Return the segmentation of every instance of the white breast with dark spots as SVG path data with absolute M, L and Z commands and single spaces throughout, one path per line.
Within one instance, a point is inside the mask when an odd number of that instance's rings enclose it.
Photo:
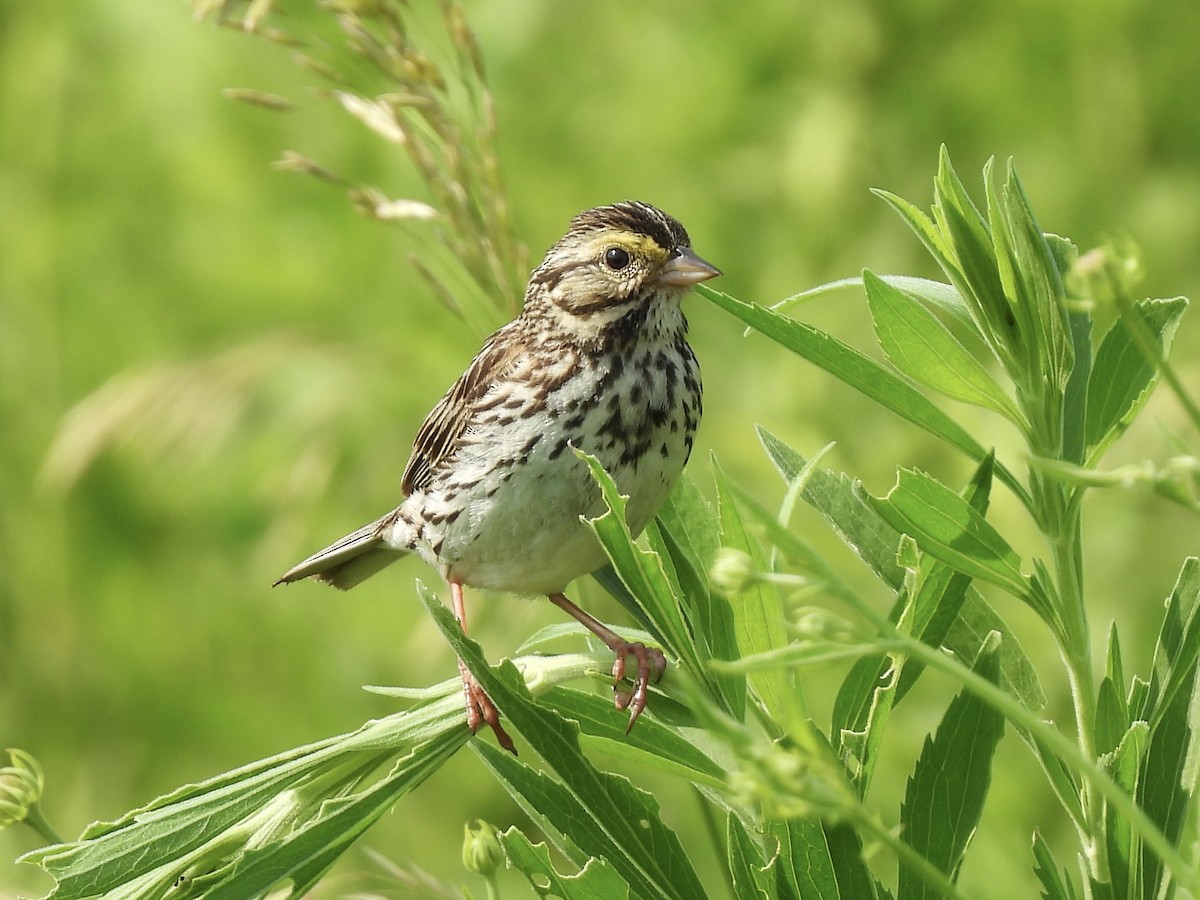
M 680 330 L 668 342 L 638 341 L 627 355 L 567 356 L 535 363 L 538 378 L 509 380 L 488 403 L 458 450 L 452 479 L 408 499 L 421 503 L 426 524 L 416 549 L 448 575 L 470 586 L 531 593 L 563 591 L 568 582 L 601 566 L 606 558 L 592 534 L 578 521 L 581 515 L 595 516 L 604 509 L 586 464 L 573 453 L 573 447 L 595 455 L 629 500 L 627 512 L 630 527 L 636 535 L 656 513 L 686 461 L 700 417 L 700 379 L 698 365 Z

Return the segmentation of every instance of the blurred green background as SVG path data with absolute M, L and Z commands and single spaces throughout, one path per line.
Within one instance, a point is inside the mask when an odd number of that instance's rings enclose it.
M 310 584 L 271 591 L 270 581 L 298 558 L 389 508 L 420 419 L 477 349 L 479 338 L 438 304 L 407 260 L 427 248 L 419 233 L 358 217 L 338 190 L 267 167 L 288 148 L 397 196 L 423 198 L 404 155 L 311 94 L 315 79 L 269 43 L 194 20 L 189 4 L 99 0 L 0 4 L 0 744 L 32 751 L 47 769 L 46 814 L 70 835 L 178 785 L 391 712 L 393 702 L 358 690 L 365 683 L 425 685 L 454 674 L 453 658 L 418 608 L 411 579 L 436 577 L 412 560 L 344 596 Z M 719 289 L 765 303 L 861 269 L 935 275 L 914 237 L 867 188 L 880 185 L 927 206 L 939 143 L 945 142 L 969 187 L 988 156 L 1014 156 L 1042 225 L 1087 247 L 1125 231 L 1143 247 L 1147 296 L 1200 295 L 1200 7 L 1189 0 L 968 3 L 562 3 L 551 0 L 468 0 L 498 109 L 502 161 L 520 233 L 536 258 L 579 209 L 632 196 L 658 204 L 684 221 L 699 252 L 725 270 Z M 707 486 L 710 454 L 768 504 L 782 492 L 752 433 L 759 421 L 808 454 L 837 440 L 826 461 L 885 491 L 897 464 L 920 466 L 957 485 L 970 467 L 906 426 L 696 299 L 690 306 L 695 346 L 706 373 L 706 417 L 691 472 Z M 1127 664 L 1144 672 L 1160 607 L 1183 556 L 1200 551 L 1196 517 L 1143 492 L 1096 494 L 1087 510 L 1088 586 L 1099 636 L 1114 619 L 1127 638 Z M 479 815 L 503 826 L 522 817 L 466 754 L 388 816 L 365 842 L 392 859 L 412 859 L 441 877 L 470 884 L 457 858 L 463 820 Z M 987 812 L 961 882 L 976 897 L 1032 896 L 1028 835 L 1039 826 L 1062 848 L 1071 838 L 1018 740 L 1003 744 Z M 166 398 L 131 436 L 103 416 L 77 415 L 73 431 L 107 447 L 65 487 L 62 473 L 90 452 L 76 442 L 47 477 L 45 463 L 69 410 L 116 377 Z M 892 777 L 881 779 L 880 808 L 893 823 L 905 775 L 947 698 L 935 683 L 893 717 Z M 476 595 L 473 628 L 495 660 L 557 614 L 544 604 Z M 1187 430 L 1165 393 L 1114 453 L 1114 462 L 1175 454 L 1170 434 Z M 848 291 L 795 311 L 862 347 L 872 343 L 863 297 Z M 30 831 L 0 832 L 0 896 L 47 890 L 49 879 L 11 859 L 38 844 Z M 1042 668 L 1060 720 L 1065 686 L 1031 616 L 998 600 Z M 696 857 L 708 855 L 686 790 L 632 773 L 656 791 Z M 223 98 L 225 87 L 259 87 L 299 101 L 298 111 L 276 115 Z M 1200 323 L 1186 318 L 1174 353 L 1187 384 L 1199 386 Z M 355 850 L 326 896 L 380 886 L 355 874 L 375 865 Z M 887 601 L 813 518 L 796 520 L 883 603 Z M 993 418 L 955 408 L 985 444 L 1013 445 Z M 825 723 L 820 689 L 837 671 L 811 673 L 814 716 Z M 1002 500 L 995 511 L 1004 529 L 1025 527 Z M 617 609 L 583 587 L 601 615 L 622 621 Z

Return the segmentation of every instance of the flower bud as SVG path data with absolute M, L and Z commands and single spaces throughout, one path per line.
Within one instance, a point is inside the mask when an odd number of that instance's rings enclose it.
M 43 773 L 39 765 L 33 757 L 19 749 L 8 749 L 8 754 L 13 765 L 0 768 L 0 829 L 24 821 L 41 796 L 44 783 Z
M 468 869 L 488 879 L 492 878 L 498 868 L 507 859 L 498 839 L 496 830 L 493 826 L 481 819 L 475 819 L 465 824 L 462 857 L 463 864 Z
M 747 553 L 733 548 L 723 547 L 718 550 L 709 572 L 711 584 L 726 594 L 737 594 L 751 585 L 755 579 L 753 561 Z

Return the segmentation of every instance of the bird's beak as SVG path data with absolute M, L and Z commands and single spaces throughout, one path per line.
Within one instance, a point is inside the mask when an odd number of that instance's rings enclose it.
M 702 259 L 688 247 L 680 247 L 659 271 L 656 280 L 659 285 L 675 287 L 688 287 L 722 274 L 719 269 Z

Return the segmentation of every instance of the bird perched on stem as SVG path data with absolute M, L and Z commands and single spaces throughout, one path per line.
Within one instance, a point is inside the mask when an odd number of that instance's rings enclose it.
M 351 588 L 408 552 L 417 554 L 437 568 L 449 584 L 454 612 L 465 632 L 467 625 L 463 586 L 545 596 L 595 634 L 615 653 L 613 672 L 617 708 L 630 710 L 629 729 L 645 707 L 650 680 L 661 678 L 666 662 L 660 650 L 625 640 L 568 599 L 563 592 L 571 580 L 597 570 L 607 559 L 598 541 L 580 519 L 603 511 L 601 494 L 578 450 L 596 457 L 628 500 L 627 525 L 636 536 L 657 512 L 689 457 L 702 409 L 700 369 L 688 342 L 681 300 L 691 287 L 721 273 L 694 253 L 681 223 L 649 204 L 628 201 L 579 213 L 530 276 L 521 314 L 489 337 L 468 368 L 436 405 L 419 430 L 402 481 L 403 500 L 397 508 L 321 550 L 286 572 L 275 584 L 311 577 L 343 589 Z M 488 723 L 503 746 L 513 749 L 493 704 L 460 660 L 469 728 Z M 637 662 L 632 691 L 620 691 L 628 657 Z

